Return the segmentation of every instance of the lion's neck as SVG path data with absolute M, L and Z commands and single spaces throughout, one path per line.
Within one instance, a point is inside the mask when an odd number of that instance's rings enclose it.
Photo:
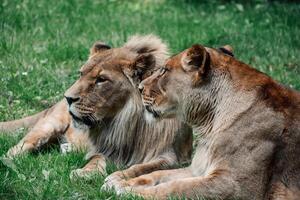
M 137 133 L 137 128 L 138 124 L 144 124 L 141 120 L 142 114 L 142 105 L 137 104 L 132 98 L 129 98 L 124 107 L 115 117 L 108 120 L 97 130 L 95 134 L 96 140 L 97 151 L 102 153 L 113 160 L 120 163 L 127 163 L 131 156 L 133 149 L 133 143 L 132 138 L 135 138 Z
M 199 88 L 195 88 L 188 91 L 183 101 L 184 103 L 181 111 L 183 120 L 190 124 L 198 134 L 196 135 L 209 135 L 212 133 L 218 132 L 223 130 L 230 126 L 240 114 L 249 108 L 253 104 L 255 96 L 253 92 L 238 91 L 238 90 L 234 88 L 234 85 L 231 80 L 226 73 L 216 72 L 211 72 L 209 82 Z

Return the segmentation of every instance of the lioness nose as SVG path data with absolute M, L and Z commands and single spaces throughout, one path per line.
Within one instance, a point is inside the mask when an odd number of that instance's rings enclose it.
M 147 111 L 152 113 L 152 110 L 150 106 L 148 105 L 146 105 L 145 108 Z
M 138 88 L 140 93 L 142 93 L 144 88 L 145 87 L 141 84 L 139 84 Z
M 80 98 L 79 97 L 73 98 L 75 97 L 69 97 L 65 96 L 66 99 L 69 105 L 70 105 L 74 102 L 78 101 Z

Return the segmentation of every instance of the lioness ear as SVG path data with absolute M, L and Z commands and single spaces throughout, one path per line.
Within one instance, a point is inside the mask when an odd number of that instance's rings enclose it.
M 102 42 L 98 42 L 94 43 L 94 44 L 90 50 L 90 54 L 89 56 L 95 55 L 94 54 L 104 50 L 110 49 L 112 48 L 108 45 Z
M 219 50 L 228 55 L 234 57 L 233 50 L 232 46 L 228 45 L 226 45 L 217 49 L 219 49 Z
M 207 57 L 207 53 L 204 47 L 196 44 L 197 45 L 194 45 L 186 51 L 182 58 L 182 65 L 185 71 L 193 71 L 195 70 L 201 72 L 199 73 L 204 73 L 204 67 Z
M 194 72 L 193 79 L 194 86 L 200 83 L 202 81 L 204 73 L 206 72 L 209 59 L 209 56 L 206 50 L 203 46 L 197 44 L 195 45 L 194 45 L 186 51 L 182 57 L 182 61 L 181 59 L 183 69 L 189 72 Z

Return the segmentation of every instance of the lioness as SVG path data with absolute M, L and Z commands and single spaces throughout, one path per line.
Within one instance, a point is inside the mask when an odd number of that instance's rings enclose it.
M 133 177 L 145 172 L 168 167 L 180 161 L 188 161 L 192 151 L 192 133 L 190 128 L 175 119 L 166 120 L 156 123 L 147 124 L 143 116 L 143 105 L 137 85 L 144 78 L 150 75 L 151 71 L 162 65 L 167 56 L 167 47 L 159 38 L 151 35 L 145 37 L 140 36 L 132 37 L 122 48 L 112 48 L 102 43 L 96 43 L 91 49 L 89 58 L 80 71 L 81 77 L 65 94 L 66 99 L 54 106 L 49 114 L 44 118 L 40 119 L 31 131 L 17 146 L 20 150 L 33 148 L 64 132 L 76 138 L 77 132 L 81 132 L 79 140 L 83 137 L 89 136 L 92 148 L 86 157 L 90 160 L 84 168 L 73 171 L 71 175 L 86 176 L 96 171 L 103 173 L 105 169 L 105 157 L 119 165 L 133 166 L 121 174 L 117 173 L 109 177 L 111 181 L 120 177 Z M 68 108 L 73 120 L 68 113 Z M 85 131 L 89 134 L 84 135 Z
M 116 189 L 120 192 L 130 190 L 143 196 L 164 199 L 170 195 L 192 198 L 200 197 L 218 199 L 280 199 L 284 200 L 291 199 L 300 199 L 300 96 L 299 92 L 283 87 L 269 77 L 232 57 L 217 50 L 199 45 L 195 45 L 166 61 L 166 65 L 139 84 L 142 91 L 144 105 L 154 118 L 168 118 L 176 116 L 183 121 L 191 125 L 199 138 L 198 144 L 191 165 L 186 168 L 171 170 L 164 170 L 155 172 L 129 180 L 118 185 Z

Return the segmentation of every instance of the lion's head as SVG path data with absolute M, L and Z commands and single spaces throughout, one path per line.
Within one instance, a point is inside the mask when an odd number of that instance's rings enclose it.
M 216 49 L 207 48 L 200 45 L 195 45 L 190 48 L 170 58 L 165 64 L 165 65 L 140 83 L 139 87 L 142 92 L 143 102 L 146 109 L 147 110 L 146 115 L 156 118 L 164 117 L 165 118 L 171 118 L 176 116 L 178 112 L 181 112 L 182 104 L 185 102 L 190 102 L 194 96 L 190 96 L 187 94 L 196 94 L 191 91 L 196 90 L 207 85 L 209 81 L 210 71 L 213 70 L 211 65 L 212 63 L 212 59 L 220 61 L 221 60 L 225 61 L 233 57 L 232 49 L 229 45 Z M 201 110 L 200 105 L 197 109 Z M 202 106 L 205 108 L 205 102 Z M 213 56 L 212 58 L 208 52 Z
M 80 68 L 80 78 L 65 92 L 65 97 L 69 105 L 69 111 L 75 121 L 85 124 L 89 126 L 93 126 L 106 119 L 111 119 L 121 110 L 128 99 L 133 98 L 137 98 L 139 93 L 137 86 L 141 80 L 150 75 L 155 68 L 162 65 L 167 57 L 167 47 L 160 39 L 152 35 L 146 36 L 134 36 L 123 46 L 119 48 L 112 48 L 105 44 L 100 42 L 95 43 L 91 49 L 89 57 L 86 63 Z

